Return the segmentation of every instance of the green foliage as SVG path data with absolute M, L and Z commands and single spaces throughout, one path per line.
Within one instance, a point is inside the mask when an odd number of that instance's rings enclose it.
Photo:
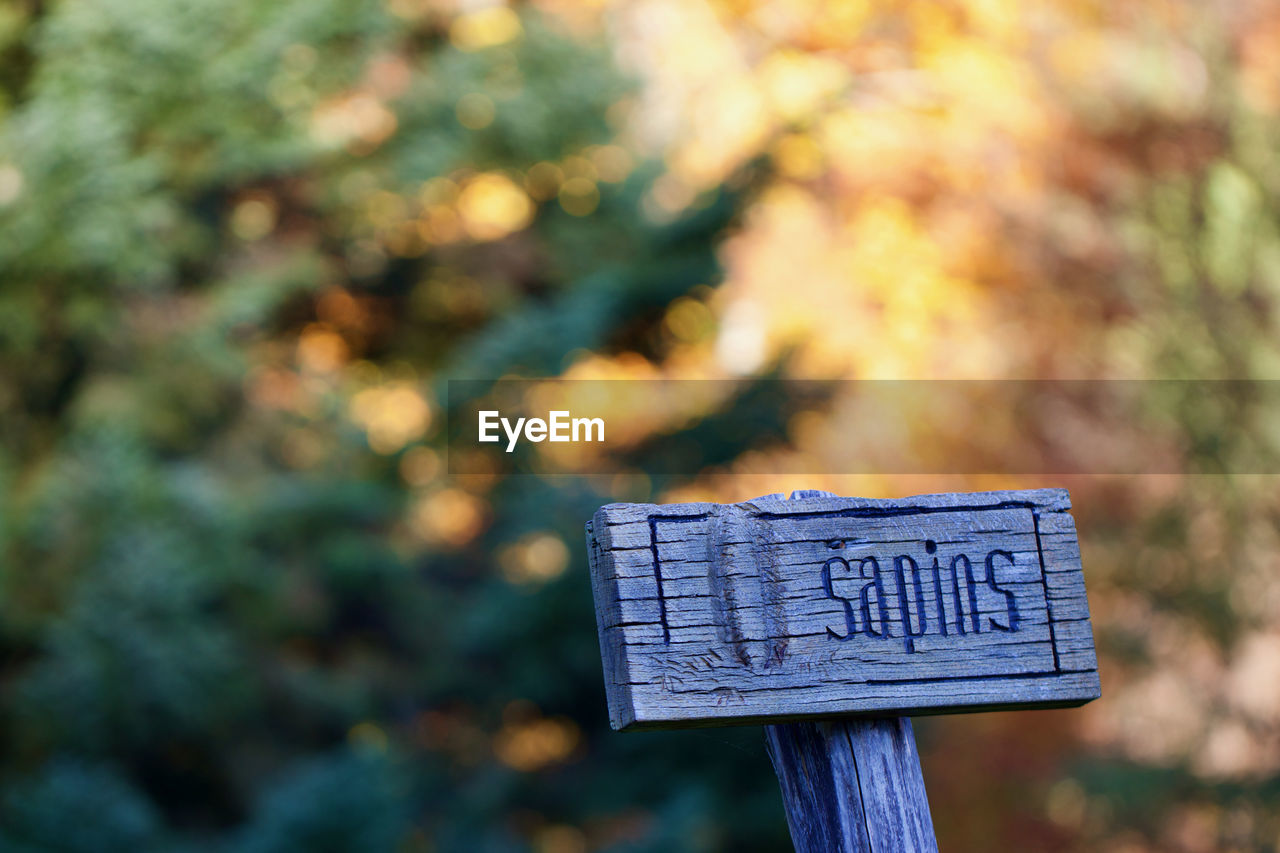
M 0 804 L 0 848 L 7 853 L 32 853 L 39 851 L 66 853 L 108 853 L 151 849 L 160 837 L 161 819 L 146 797 L 123 779 L 118 769 L 107 765 L 94 765 L 64 758 L 53 758 L 35 775 L 19 779 L 8 788 Z
M 630 740 L 606 736 L 594 624 L 579 530 L 602 496 L 574 483 L 509 483 L 492 496 L 487 531 L 465 548 L 407 546 L 408 498 L 395 459 L 374 455 L 349 417 L 350 380 L 296 372 L 292 345 L 315 316 L 315 294 L 342 282 L 383 318 L 347 344 L 385 376 L 557 371 L 575 348 L 603 348 L 656 322 L 667 301 L 715 277 L 714 240 L 737 206 L 727 194 L 685 224 L 651 227 L 637 211 L 651 172 L 602 190 L 600 210 L 583 220 L 544 203 L 531 228 L 497 243 L 462 244 L 403 259 L 388 254 L 367 211 L 389 192 L 411 203 L 425 180 L 492 169 L 516 176 L 537 161 L 560 161 L 612 136 L 605 113 L 628 89 L 599 47 L 578 43 L 526 14 L 521 38 L 470 53 L 451 46 L 431 19 L 408 24 L 365 2 L 210 0 L 160 7 L 135 0 L 67 1 L 21 21 L 0 66 L 11 106 L 0 129 L 0 161 L 21 173 L 19 199 L 0 210 L 0 403 L 5 407 L 0 458 L 0 576 L 2 847 L 6 850 L 391 850 L 429 840 L 438 851 L 529 850 L 541 822 L 601 825 L 605 848 L 634 851 L 775 848 L 786 835 L 763 754 L 751 733 Z M 498 577 L 493 555 L 524 535 L 549 530 L 572 547 L 568 572 L 534 590 Z M 570 737 L 571 754 L 519 771 L 499 758 L 497 745 L 528 702 Z M 366 94 L 394 113 L 396 133 L 378 142 L 338 142 L 316 131 L 317 115 Z M 306 410 L 256 403 L 256 383 L 276 369 L 310 382 Z M 494 122 L 469 131 L 454 116 L 459 97 L 477 91 L 494 99 Z M 273 207 L 266 235 L 237 230 L 237 211 L 247 198 Z M 369 90 L 370 68 L 402 61 L 409 77 L 397 94 Z M 435 294 L 450 281 L 467 293 L 463 315 Z M 302 465 L 289 455 L 300 440 L 320 449 Z
M 405 792 L 384 760 L 376 755 L 342 752 L 309 760 L 276 783 L 262 795 L 257 805 L 257 816 L 236 840 L 232 849 L 257 853 L 282 853 L 296 851 L 393 850 L 406 831 L 407 825 L 404 809 Z

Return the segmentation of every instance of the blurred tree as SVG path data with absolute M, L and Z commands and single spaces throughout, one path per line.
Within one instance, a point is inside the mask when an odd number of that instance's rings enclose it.
M 0 849 L 137 850 L 150 848 L 564 850 L 590 845 L 638 850 L 773 847 L 785 836 L 770 785 L 756 748 L 723 762 L 719 741 L 674 737 L 662 753 L 688 768 L 717 755 L 715 772 L 683 775 L 642 743 L 605 739 L 592 613 L 576 531 L 601 497 L 580 487 L 512 486 L 487 498 L 440 484 L 430 443 L 442 414 L 428 379 L 447 367 L 481 376 L 557 372 L 571 352 L 644 337 L 669 301 L 715 276 L 714 238 L 735 208 L 727 199 L 677 227 L 654 227 L 635 211 L 646 182 L 605 117 L 629 88 L 602 53 L 533 14 L 494 8 L 457 16 L 421 4 L 203 2 L 162 9 L 133 1 L 17 6 L 7 19 L 3 64 L 8 106 L 0 136 L 0 304 L 3 422 L 3 779 Z

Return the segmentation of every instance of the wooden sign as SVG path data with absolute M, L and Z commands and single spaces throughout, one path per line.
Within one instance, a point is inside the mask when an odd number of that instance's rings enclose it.
M 785 500 L 780 494 L 737 504 L 610 504 L 599 509 L 588 526 L 588 545 L 611 723 L 617 729 L 767 722 L 856 714 L 918 714 L 1082 704 L 1100 696 L 1097 666 L 1076 536 L 1066 490 L 1047 490 L 928 495 L 895 500 L 819 497 Z

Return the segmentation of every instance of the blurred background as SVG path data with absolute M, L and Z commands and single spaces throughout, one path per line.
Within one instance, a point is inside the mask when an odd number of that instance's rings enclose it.
M 622 735 L 609 732 L 581 525 L 606 501 L 736 500 L 803 487 L 867 496 L 1063 484 L 1073 492 L 1102 671 L 1103 699 L 1081 709 L 918 719 L 916 735 L 943 850 L 1264 851 L 1280 846 L 1280 497 L 1276 480 L 1236 463 L 1236 432 L 1280 426 L 1251 416 L 1249 396 L 1161 397 L 1154 415 L 1185 450 L 1186 476 L 778 476 L 780 457 L 808 453 L 821 471 L 826 436 L 840 429 L 840 399 L 790 399 L 784 378 L 1260 378 L 1280 376 L 1280 8 L 1270 3 L 736 0 L 536 1 L 507 6 L 464 0 L 187 0 L 8 0 L 0 10 L 0 849 L 7 851 L 778 851 L 789 844 L 779 795 L 758 728 Z M 612 476 L 507 477 L 484 463 L 445 465 L 446 380 L 461 378 L 724 379 L 739 392 L 636 406 L 614 418 L 632 430 L 633 456 Z M 681 476 L 645 470 L 644 437 L 699 426 L 696 462 Z M 1082 418 L 1057 421 L 1081 441 L 1106 442 L 1107 429 Z M 1037 438 L 1011 431 L 1007 446 L 1034 456 Z M 910 439 L 929 447 L 928 417 L 920 417 Z

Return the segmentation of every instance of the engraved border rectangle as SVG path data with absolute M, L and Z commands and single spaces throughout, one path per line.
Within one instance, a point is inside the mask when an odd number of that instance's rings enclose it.
M 923 678 L 882 679 L 866 679 L 864 684 L 915 684 L 1019 678 L 1037 678 L 1063 674 L 1055 630 L 1055 621 L 1048 593 L 1047 570 L 1040 531 L 1040 521 L 1037 504 L 1027 501 L 1006 501 L 998 504 L 978 506 L 970 505 L 941 507 L 919 506 L 895 507 L 850 507 L 838 510 L 816 510 L 804 512 L 781 512 L 755 511 L 752 516 L 759 519 L 880 518 L 960 512 L 977 512 L 1024 509 L 1030 512 L 1040 571 L 1041 590 L 1044 602 L 1054 669 L 1019 673 L 943 676 Z M 709 520 L 711 515 L 704 513 L 695 515 L 671 515 L 655 514 L 648 516 L 652 562 L 657 594 L 659 621 L 663 634 L 664 645 L 669 645 L 671 632 L 667 617 L 657 533 L 660 522 L 689 523 Z

